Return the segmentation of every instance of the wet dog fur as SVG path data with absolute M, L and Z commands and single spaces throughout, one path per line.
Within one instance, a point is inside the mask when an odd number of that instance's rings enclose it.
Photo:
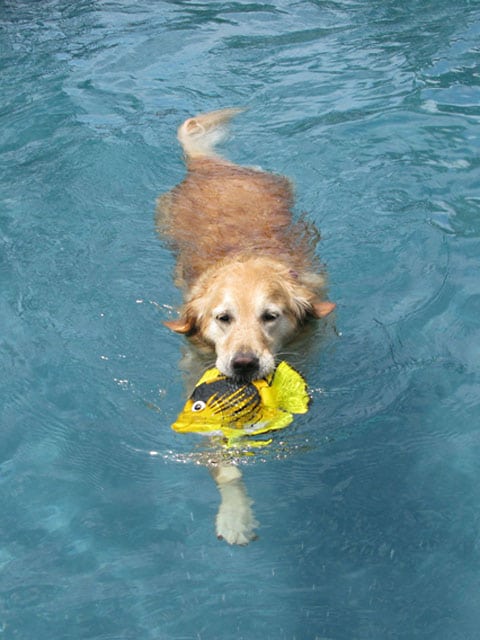
M 178 137 L 183 147 L 188 173 L 181 183 L 159 199 L 157 209 L 157 226 L 162 235 L 168 238 L 177 256 L 177 283 L 185 291 L 185 302 L 179 318 L 165 323 L 170 329 L 189 336 L 199 343 L 211 347 L 216 354 L 216 367 L 226 375 L 251 380 L 271 373 L 275 366 L 275 355 L 281 347 L 294 337 L 305 323 L 312 318 L 324 318 L 336 306 L 325 299 L 325 279 L 315 254 L 315 247 L 319 237 L 318 231 L 303 219 L 294 221 L 292 217 L 293 193 L 290 182 L 284 177 L 231 163 L 216 154 L 215 145 L 224 135 L 225 125 L 238 110 L 226 109 L 193 117 L 185 121 L 178 130 Z

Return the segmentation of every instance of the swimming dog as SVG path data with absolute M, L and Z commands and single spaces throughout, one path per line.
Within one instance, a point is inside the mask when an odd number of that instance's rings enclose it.
M 217 154 L 216 146 L 225 136 L 227 123 L 241 109 L 225 109 L 190 117 L 178 128 L 178 138 L 184 151 L 187 173 L 182 182 L 157 200 L 156 228 L 169 242 L 177 257 L 176 284 L 184 290 L 184 303 L 178 319 L 168 320 L 164 324 L 173 331 L 188 336 L 194 344 L 215 354 L 217 368 L 227 376 L 248 381 L 266 376 L 275 369 L 275 355 L 305 327 L 309 320 L 323 318 L 333 311 L 335 304 L 326 299 L 326 282 L 315 251 L 319 236 L 317 229 L 303 217 L 295 220 L 292 215 L 294 201 L 292 185 L 287 178 L 258 169 L 235 164 Z M 255 520 L 237 466 L 221 464 L 211 468 L 222 495 L 222 503 L 217 520 L 217 534 L 231 543 L 245 544 L 254 537 Z

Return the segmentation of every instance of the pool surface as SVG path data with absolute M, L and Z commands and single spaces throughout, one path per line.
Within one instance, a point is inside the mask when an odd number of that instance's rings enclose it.
M 480 4 L 472 0 L 381 0 L 233 1 L 3 0 L 0 9 L 0 377 L 0 640 L 478 640 L 480 621 Z M 312 408 L 242 466 L 259 524 L 259 539 L 246 547 L 233 547 L 215 539 L 214 520 L 219 498 L 214 483 L 202 464 L 198 437 L 175 433 L 169 428 L 186 399 L 179 365 L 183 340 L 163 327 L 181 300 L 172 280 L 173 256 L 154 234 L 155 198 L 181 180 L 184 169 L 174 130 L 188 115 L 227 106 L 249 107 L 234 123 L 224 150 L 232 160 L 289 175 L 296 183 L 297 213 L 306 212 L 322 231 L 320 252 L 329 272 L 331 299 L 337 303 L 336 329 L 318 333 L 317 348 L 300 356 L 313 398 Z

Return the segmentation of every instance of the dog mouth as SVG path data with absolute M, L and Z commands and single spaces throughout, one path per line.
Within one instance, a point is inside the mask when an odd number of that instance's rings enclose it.
M 234 378 L 245 381 L 251 381 L 258 377 L 260 370 L 260 358 L 255 353 L 247 351 L 242 351 L 235 354 L 231 360 L 230 367 Z
M 261 377 L 258 372 L 257 373 L 245 374 L 235 374 L 231 377 L 235 384 L 239 385 L 246 384 L 250 383 L 260 378 Z
M 216 365 L 226 376 L 231 378 L 236 382 L 241 384 L 249 383 L 255 380 L 260 379 L 265 377 L 274 370 L 275 365 L 273 356 L 267 358 L 257 356 L 256 354 L 248 352 L 241 352 L 234 355 L 230 360 L 226 367 Z

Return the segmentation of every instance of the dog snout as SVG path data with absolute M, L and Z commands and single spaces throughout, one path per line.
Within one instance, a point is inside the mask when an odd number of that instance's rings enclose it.
M 239 352 L 233 357 L 231 365 L 234 376 L 241 378 L 253 379 L 259 374 L 260 362 L 259 357 L 250 352 Z

